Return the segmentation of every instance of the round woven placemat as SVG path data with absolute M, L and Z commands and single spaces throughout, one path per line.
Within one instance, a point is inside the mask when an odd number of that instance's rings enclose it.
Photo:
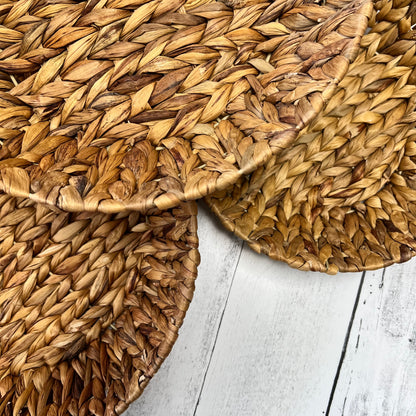
M 199 260 L 195 202 L 190 202 L 166 212 L 152 211 L 145 216 L 135 212 L 126 212 L 112 215 L 95 213 L 66 213 L 37 204 L 29 200 L 0 194 L 0 414 L 8 416 L 75 415 L 115 415 L 126 409 L 129 403 L 137 398 L 170 351 L 192 297 Z
M 380 268 L 395 262 L 404 262 L 414 255 L 416 247 L 416 167 L 415 162 L 416 148 L 415 111 L 416 89 L 416 33 L 412 27 L 416 21 L 416 3 L 408 0 L 396 2 L 383 0 L 376 3 L 370 22 L 370 31 L 362 39 L 360 53 L 331 98 L 313 122 L 301 132 L 292 148 L 271 159 L 267 165 L 239 181 L 237 185 L 206 200 L 225 226 L 247 241 L 252 248 L 300 269 L 335 273 L 339 271 L 355 271 Z
M 307 0 L 284 0 L 270 1 L 248 0 L 219 2 L 215 1 L 156 0 L 56 1 L 23 0 L 3 2 L 0 11 L 0 137 L 0 190 L 17 197 L 25 197 L 72 212 L 97 211 L 112 213 L 127 210 L 167 209 L 178 204 L 180 200 L 192 200 L 228 186 L 291 144 L 298 132 L 320 109 L 346 71 L 349 62 L 356 54 L 360 38 L 366 27 L 370 5 L 369 0 L 311 2 Z

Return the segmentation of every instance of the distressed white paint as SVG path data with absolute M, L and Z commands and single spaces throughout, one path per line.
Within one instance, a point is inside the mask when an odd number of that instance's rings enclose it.
M 317 416 L 325 413 L 360 281 L 361 274 L 350 274 L 334 277 L 297 271 L 244 248 L 238 267 L 198 407 L 195 416 Z
M 414 260 L 402 265 L 396 265 L 386 269 L 383 277 L 383 271 L 367 272 L 364 281 L 346 353 L 330 413 L 331 416 L 414 416 L 416 412 L 416 261 Z
M 126 416 L 192 416 L 197 401 L 212 351 L 220 322 L 232 281 L 233 275 L 241 250 L 242 242 L 222 228 L 204 205 L 199 205 L 198 226 L 201 259 L 194 296 L 178 338 L 170 354 L 159 371 L 151 381 L 141 397 L 127 409 Z
M 172 352 L 141 398 L 130 407 L 126 416 L 323 416 L 330 398 L 346 336 L 349 335 L 346 353 L 337 382 L 329 416 L 416 416 L 416 260 L 386 269 L 383 279 L 383 271 L 368 272 L 365 276 L 353 322 L 350 322 L 360 283 L 360 274 L 330 276 L 296 271 L 283 264 L 253 253 L 246 247 L 241 254 L 241 242 L 221 228 L 204 207 L 200 205 L 199 224 L 201 262 L 194 299 Z

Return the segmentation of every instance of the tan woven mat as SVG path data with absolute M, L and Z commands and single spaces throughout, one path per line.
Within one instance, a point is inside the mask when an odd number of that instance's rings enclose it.
M 193 294 L 197 266 L 199 261 L 195 203 L 188 203 L 166 212 L 153 211 L 144 216 L 138 213 L 103 214 L 91 213 L 66 213 L 48 208 L 29 200 L 0 194 L 0 415 L 8 416 L 85 415 L 119 415 L 142 391 L 171 349 Z
M 406 261 L 414 255 L 416 247 L 416 131 L 415 127 L 416 73 L 416 33 L 412 27 L 416 21 L 416 3 L 408 0 L 398 1 L 377 1 L 370 22 L 370 30 L 362 39 L 360 52 L 332 97 L 311 124 L 302 131 L 291 148 L 286 150 L 250 175 L 243 178 L 234 186 L 206 200 L 227 228 L 248 241 L 251 247 L 276 259 L 285 261 L 296 268 L 334 273 L 338 271 L 355 271 L 379 268 L 393 263 Z
M 335 85 L 344 76 L 350 60 L 354 58 L 371 9 L 369 0 L 334 0 L 313 2 L 305 0 L 278 0 L 274 2 L 247 0 L 229 2 L 170 0 L 116 0 L 80 2 L 70 1 L 21 0 L 1 2 L 0 11 L 0 189 L 13 196 L 26 198 L 74 212 L 97 211 L 112 213 L 130 209 L 143 212 L 152 207 L 164 209 L 177 205 L 180 200 L 196 199 L 235 183 L 238 178 L 266 162 L 272 155 L 290 147 L 299 130 L 312 119 L 332 93 Z

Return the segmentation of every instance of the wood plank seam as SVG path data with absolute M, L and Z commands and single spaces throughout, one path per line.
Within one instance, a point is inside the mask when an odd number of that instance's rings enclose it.
M 230 286 L 227 295 L 221 315 L 218 327 L 215 336 L 214 343 L 213 343 L 209 359 L 205 371 L 198 396 L 198 398 L 194 409 L 193 416 L 196 416 L 196 414 L 204 388 L 206 379 L 210 366 L 213 355 L 216 345 L 218 337 L 221 327 L 228 302 L 231 291 L 232 290 L 235 277 L 241 257 L 244 246 L 244 242 L 241 242 L 239 254 L 234 268 Z
M 387 416 L 414 415 L 416 407 L 416 390 L 414 381 L 416 373 L 416 345 L 414 341 L 416 337 L 416 304 L 414 300 L 416 296 L 415 261 L 393 266 L 386 269 L 367 273 L 364 281 L 359 304 L 351 332 L 350 341 L 339 378 L 332 405 L 331 415 L 359 416 L 363 415 L 374 416 Z
M 362 289 L 366 274 L 365 270 L 361 276 L 356 298 L 354 304 L 346 334 L 337 369 L 331 391 L 326 412 L 325 411 L 325 416 L 329 416 L 330 414 L 332 402 L 334 397 L 337 386 L 338 381 L 341 371 L 346 354 L 348 346 L 352 328 L 355 316 L 358 306 L 360 300 L 361 294 Z

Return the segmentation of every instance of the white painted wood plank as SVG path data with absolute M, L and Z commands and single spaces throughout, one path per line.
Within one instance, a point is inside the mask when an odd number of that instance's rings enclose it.
M 393 266 L 386 269 L 383 277 L 383 271 L 371 272 L 366 273 L 360 298 L 351 332 L 350 338 L 330 412 L 330 416 L 416 416 L 416 261 L 412 260 L 406 264 Z
M 222 228 L 204 205 L 199 205 L 198 226 L 198 232 L 200 239 L 200 245 L 201 263 L 199 267 L 195 293 L 177 341 L 171 353 L 163 364 L 159 371 L 151 381 L 141 397 L 126 411 L 126 416 L 189 416 L 193 414 L 213 348 L 221 317 L 232 281 L 233 275 L 241 252 L 242 242 Z
M 361 273 L 332 276 L 296 271 L 281 263 L 273 261 L 244 248 L 236 273 L 209 369 L 196 414 L 201 416 L 319 416 L 325 413 L 361 277 Z

